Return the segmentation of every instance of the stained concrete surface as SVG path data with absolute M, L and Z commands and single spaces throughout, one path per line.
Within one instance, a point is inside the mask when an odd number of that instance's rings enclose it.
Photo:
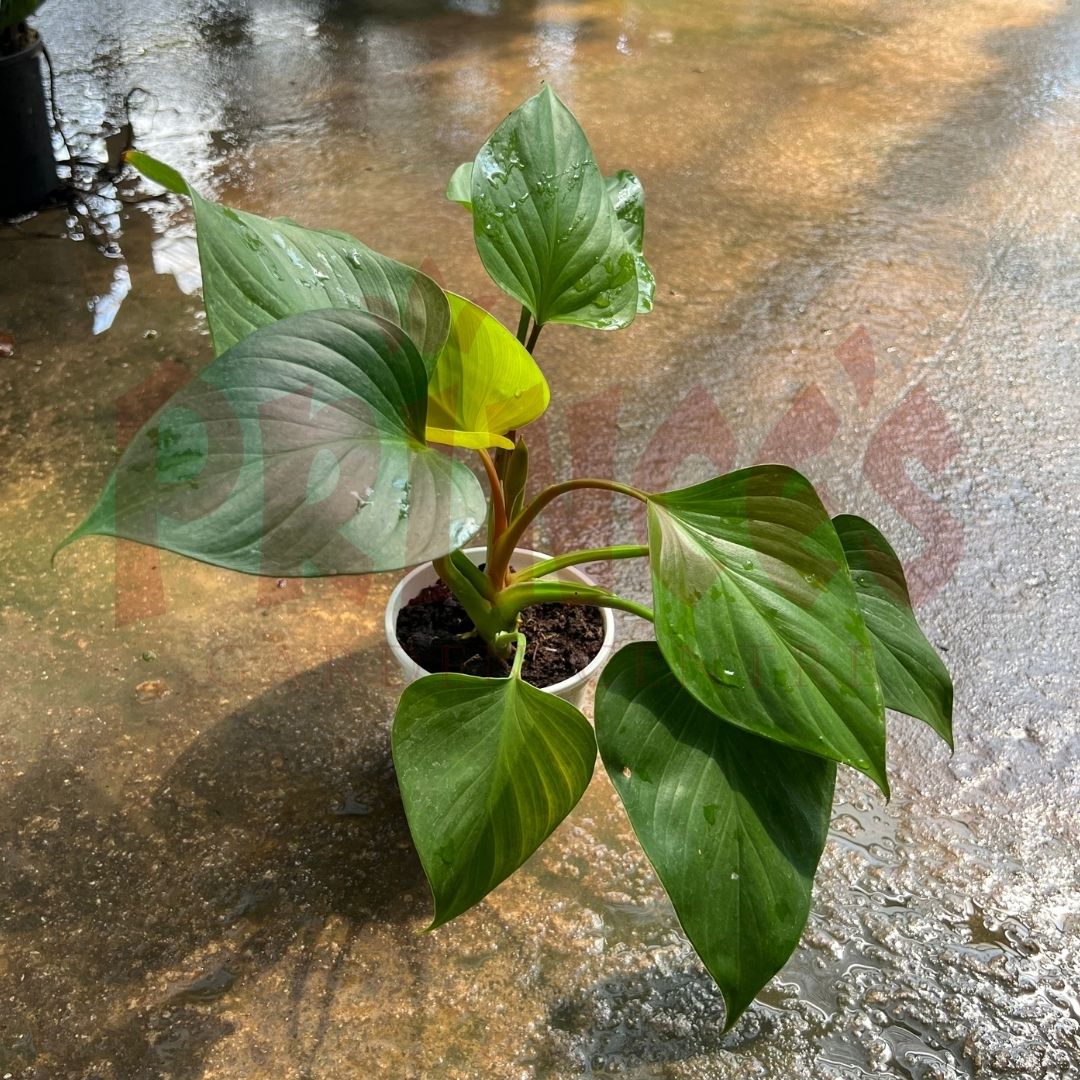
M 381 641 L 381 610 L 394 576 L 278 586 L 97 539 L 75 546 L 49 568 L 49 551 L 90 506 L 124 439 L 157 402 L 210 358 L 204 322 L 190 287 L 190 219 L 179 203 L 91 200 L 82 219 L 54 211 L 0 232 L 0 327 L 16 344 L 0 361 L 0 1072 L 21 1078 L 495 1078 L 1080 1077 L 1077 674 L 1078 618 L 1077 214 L 1080 11 L 1058 0 L 573 3 L 140 2 L 47 3 L 38 19 L 55 61 L 60 106 L 76 152 L 90 154 L 129 90 L 137 141 L 226 202 L 346 230 L 488 304 L 512 325 L 516 313 L 485 280 L 461 211 L 440 198 L 446 179 L 506 111 L 548 78 L 582 118 L 605 168 L 633 167 L 648 190 L 647 248 L 659 282 L 656 311 L 621 335 L 547 328 L 538 347 L 556 403 L 532 437 L 538 478 L 594 472 L 661 487 L 769 457 L 799 465 L 840 509 L 876 520 L 907 561 L 923 622 L 957 679 L 956 754 L 904 717 L 890 722 L 891 803 L 846 769 L 802 947 L 732 1032 L 721 1036 L 722 1003 L 688 947 L 603 775 L 543 850 L 480 907 L 436 934 L 420 935 L 430 903 L 397 798 L 386 734 L 398 685 Z M 591 495 L 561 509 L 530 539 L 547 550 L 634 534 L 642 526 L 632 507 Z M 641 568 L 622 563 L 611 580 L 645 600 Z

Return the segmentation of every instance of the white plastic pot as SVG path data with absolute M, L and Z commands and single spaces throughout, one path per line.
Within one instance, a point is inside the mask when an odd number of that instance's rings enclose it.
M 427 563 L 413 569 L 399 583 L 390 596 L 385 613 L 385 631 L 388 644 L 406 682 L 411 682 L 429 673 L 412 660 L 400 645 L 396 632 L 397 617 L 402 608 L 425 588 L 436 583 L 439 577 L 431 563 Z M 553 694 L 579 706 L 588 682 L 602 670 L 614 649 L 614 621 L 611 609 L 601 608 L 604 632 L 600 650 L 588 665 L 570 678 L 543 688 L 545 692 Z M 527 549 L 517 548 L 511 563 L 517 570 L 548 559 L 548 555 Z M 549 580 L 554 579 L 595 586 L 596 581 L 575 567 L 567 567 L 550 576 Z M 478 565 L 486 559 L 486 549 L 482 547 L 464 549 L 464 554 Z

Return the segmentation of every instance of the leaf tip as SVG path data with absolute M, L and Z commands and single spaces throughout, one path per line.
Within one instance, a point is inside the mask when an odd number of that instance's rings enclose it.
M 49 565 L 51 570 L 55 569 L 58 555 L 66 548 L 75 542 L 85 537 L 97 533 L 92 524 L 93 514 L 91 514 L 53 548 L 50 557 Z
M 139 150 L 130 149 L 124 152 L 124 160 L 148 179 L 162 186 L 176 194 L 185 195 L 191 195 L 190 187 L 178 171 L 166 164 Z
M 49 561 L 50 572 L 56 570 L 56 560 L 61 551 L 79 538 L 76 533 L 72 533 L 57 544 L 52 550 Z
M 888 778 L 883 770 L 879 776 L 875 770 L 867 774 L 875 783 L 884 796 L 887 805 L 891 799 L 891 790 Z
M 885 710 L 882 705 L 879 714 L 880 724 L 880 741 L 869 747 L 863 746 L 864 758 L 855 757 L 839 758 L 837 760 L 852 766 L 871 779 L 883 794 L 887 803 L 891 796 L 891 791 L 888 776 L 885 735 Z
M 730 991 L 721 986 L 720 988 L 725 1007 L 725 1015 L 721 1034 L 727 1034 L 739 1021 L 753 1003 L 757 993 L 748 997 L 737 997 Z

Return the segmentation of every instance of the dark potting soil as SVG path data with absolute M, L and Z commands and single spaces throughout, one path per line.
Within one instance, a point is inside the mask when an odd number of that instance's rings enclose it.
M 429 672 L 454 672 L 487 677 L 504 677 L 509 673 L 510 665 L 492 656 L 481 637 L 460 637 L 474 629 L 472 621 L 444 583 L 440 581 L 424 589 L 399 612 L 396 625 L 397 637 L 403 649 L 418 664 Z M 527 639 L 526 656 L 522 671 L 525 681 L 539 687 L 548 686 L 569 678 L 588 665 L 600 650 L 603 637 L 603 623 L 600 610 L 595 606 L 546 603 L 525 608 L 521 618 L 521 630 Z

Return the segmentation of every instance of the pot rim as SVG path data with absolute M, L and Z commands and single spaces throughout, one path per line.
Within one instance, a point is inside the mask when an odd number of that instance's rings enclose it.
M 27 59 L 41 53 L 43 49 L 43 40 L 36 30 L 30 28 L 34 36 L 30 43 L 16 52 L 10 53 L 0 52 L 0 67 Z
M 392 653 L 404 672 L 416 669 L 420 676 L 432 674 L 419 665 L 405 652 L 397 638 L 396 629 L 397 612 L 411 596 L 404 596 L 411 583 L 432 565 L 428 561 L 413 568 L 396 585 L 386 604 L 384 623 L 386 638 Z M 604 632 L 599 651 L 584 668 L 560 682 L 537 688 L 559 697 L 582 686 L 598 673 L 610 657 L 614 649 L 615 624 L 611 608 L 600 607 Z M 558 573 L 583 584 L 596 585 L 595 579 L 575 566 L 562 568 Z M 553 556 L 529 548 L 517 547 L 514 554 L 531 557 L 533 563 L 546 560 Z M 486 548 L 481 546 L 462 549 L 467 556 L 486 557 Z

